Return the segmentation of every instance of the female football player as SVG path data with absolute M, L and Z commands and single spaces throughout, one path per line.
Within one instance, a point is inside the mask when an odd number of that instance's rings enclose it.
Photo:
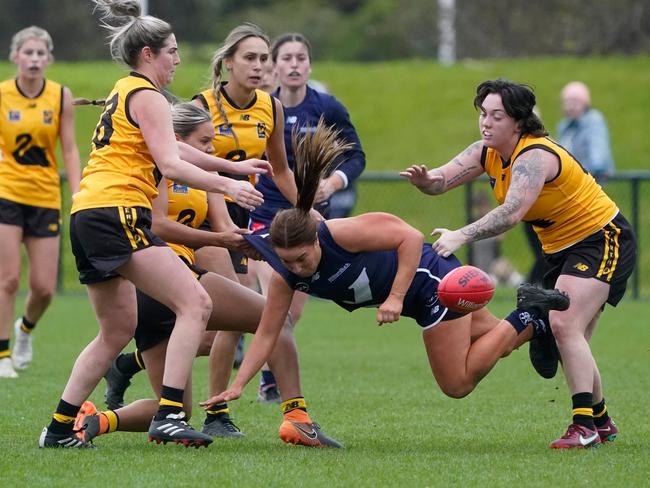
M 332 166 L 333 171 L 321 180 L 315 200 L 316 207 L 327 217 L 329 210 L 329 199 L 335 192 L 347 188 L 361 173 L 365 167 L 365 156 L 355 129 L 345 108 L 335 97 L 313 89 L 308 84 L 311 72 L 311 45 L 304 35 L 297 33 L 288 33 L 280 36 L 273 43 L 271 50 L 271 58 L 277 77 L 278 87 L 272 95 L 279 99 L 284 109 L 284 137 L 289 165 L 293 169 L 295 157 L 292 151 L 291 136 L 293 129 L 302 133 L 313 130 L 321 117 L 327 125 L 340 131 L 341 139 L 351 145 Z M 251 230 L 258 232 L 267 232 L 272 219 L 278 211 L 292 207 L 292 205 L 282 194 L 271 178 L 261 176 L 256 187 L 264 195 L 265 203 L 251 212 Z M 272 401 L 279 396 L 272 373 L 264 367 L 262 374 L 258 397 L 262 401 Z M 267 263 L 260 261 L 252 261 L 251 266 L 259 281 L 262 292 L 266 294 L 272 269 Z M 296 325 L 302 315 L 308 295 L 298 291 L 294 296 L 290 313 Z
M 72 434 L 73 423 L 81 405 L 108 369 L 112 361 L 133 337 L 137 321 L 136 287 L 169 307 L 175 314 L 175 327 L 168 344 L 158 411 L 151 422 L 150 436 L 159 439 L 165 436 L 158 427 L 168 424 L 176 439 L 195 445 L 206 445 L 212 441 L 209 436 L 195 431 L 184 422 L 183 399 L 193 360 L 205 329 L 212 307 L 210 296 L 198 283 L 192 273 L 151 229 L 151 202 L 157 194 L 157 181 L 162 174 L 179 183 L 210 191 L 226 193 L 249 209 L 261 203 L 261 196 L 249 183 L 222 177 L 208 171 L 225 170 L 248 174 L 265 170 L 269 163 L 257 160 L 237 164 L 211 156 L 175 140 L 169 105 L 160 90 L 170 83 L 180 60 L 174 34 L 169 24 L 155 17 L 140 15 L 140 4 L 133 0 L 97 0 L 96 4 L 103 17 L 103 23 L 111 32 L 111 54 L 132 68 L 133 72 L 118 81 L 109 95 L 94 134 L 92 151 L 79 188 L 73 199 L 71 223 L 71 241 L 81 282 L 85 284 L 100 326 L 99 335 L 80 353 L 50 424 L 44 428 L 39 440 L 39 447 L 90 447 Z
M 228 259 L 230 279 L 197 267 L 193 247 L 216 246 L 228 255 L 222 247 L 244 252 L 250 247 L 243 238 L 242 231 L 233 224 L 226 209 L 223 196 L 194 189 L 163 178 L 159 185 L 159 191 L 168 198 L 156 198 L 153 203 L 153 231 L 167 243 L 194 273 L 212 300 L 213 306 L 208 323 L 209 330 L 230 330 L 254 332 L 259 323 L 265 300 L 261 295 L 239 284 Z M 284 420 L 278 433 L 284 442 L 321 447 L 341 447 L 338 443 L 326 436 L 307 414 L 304 398 L 301 394 L 297 355 L 289 318 L 271 356 L 271 363 L 278 376 L 284 396 L 283 408 Z M 144 361 L 154 391 L 160 398 L 166 351 L 170 336 L 174 328 L 174 314 L 169 308 L 138 290 L 138 324 L 135 335 L 136 344 Z M 157 408 L 157 400 L 139 400 L 121 408 L 90 415 L 77 421 L 82 428 L 81 438 L 87 443 L 96 436 L 117 430 L 146 431 Z M 192 104 L 178 104 L 172 110 L 175 133 L 180 140 L 208 153 L 213 152 L 214 127 L 208 112 Z M 242 435 L 229 418 L 227 405 L 222 403 L 209 410 L 202 432 L 212 436 L 235 437 Z M 191 412 L 191 382 L 189 378 L 185 390 L 184 407 L 187 418 Z M 214 232 L 200 229 L 206 215 L 210 220 Z M 173 442 L 176 437 L 160 435 L 152 439 Z M 300 427 L 318 433 L 315 438 L 306 437 Z M 207 333 L 208 352 L 213 334 Z
M 47 31 L 34 25 L 21 30 L 13 36 L 10 49 L 10 60 L 17 65 L 17 77 L 0 82 L 0 193 L 0 378 L 17 378 L 16 369 L 26 369 L 32 360 L 32 332 L 51 302 L 57 279 L 60 233 L 61 187 L 57 160 L 55 155 L 56 143 L 60 139 L 66 177 L 72 195 L 79 190 L 80 160 L 75 140 L 72 96 L 69 89 L 45 77 L 45 70 L 52 61 L 53 42 Z M 29 267 L 28 292 L 23 315 L 14 323 L 15 345 L 12 355 L 9 345 L 17 291 L 19 286 L 21 265 L 20 250 L 21 242 L 25 245 Z
M 605 303 L 615 306 L 622 298 L 636 259 L 636 242 L 630 226 L 617 207 L 592 177 L 569 152 L 547 137 L 547 132 L 534 111 L 535 95 L 528 86 L 504 80 L 488 80 L 477 87 L 474 105 L 479 112 L 480 141 L 474 143 L 450 162 L 429 172 L 424 164 L 412 166 L 402 173 L 422 192 L 433 195 L 445 192 L 485 173 L 489 176 L 499 205 L 480 219 L 457 230 L 433 229 L 439 237 L 432 247 L 442 257 L 448 256 L 464 244 L 504 233 L 522 220 L 531 223 L 542 245 L 546 263 L 545 286 L 567 292 L 571 299 L 571 308 L 551 313 L 550 320 L 552 330 L 557 340 L 557 349 L 554 341 L 531 341 L 530 350 L 532 363 L 543 377 L 554 377 L 560 353 L 564 372 L 572 396 L 573 418 L 565 434 L 551 443 L 550 448 L 592 447 L 615 437 L 618 429 L 607 413 L 599 370 L 588 344 Z
M 441 277 L 461 264 L 454 256 L 440 257 L 423 240 L 421 233 L 397 217 L 384 213 L 370 213 L 352 217 L 318 222 L 309 213 L 317 191 L 320 178 L 327 166 L 345 148 L 345 144 L 336 141 L 336 133 L 319 122 L 315 132 L 306 134 L 300 142 L 293 142 L 296 161 L 295 174 L 299 190 L 297 208 L 280 211 L 273 219 L 268 239 L 258 235 L 244 236 L 267 260 L 274 269 L 261 322 L 236 378 L 225 392 L 201 404 L 207 408 L 218 402 L 232 400 L 240 396 L 243 388 L 262 365 L 272 350 L 288 313 L 295 289 L 333 301 L 349 311 L 365 306 L 378 306 L 376 318 L 379 325 L 397 321 L 402 315 L 414 318 L 423 329 L 423 340 L 433 375 L 444 393 L 456 399 L 468 395 L 500 358 L 532 337 L 534 328 L 543 333 L 544 322 L 531 317 L 526 309 L 538 308 L 537 314 L 542 315 L 550 308 L 568 307 L 568 298 L 556 291 L 531 291 L 535 298 L 500 321 L 484 308 L 468 314 L 454 313 L 438 303 L 436 291 Z

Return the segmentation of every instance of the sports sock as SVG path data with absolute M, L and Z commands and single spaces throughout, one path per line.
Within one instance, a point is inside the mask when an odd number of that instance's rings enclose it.
M 114 410 L 108 410 L 98 413 L 100 427 L 98 435 L 109 433 L 119 430 L 119 416 Z
M 63 435 L 72 433 L 75 420 L 78 413 L 81 407 L 73 405 L 61 399 L 60 400 L 55 412 L 53 415 L 52 420 L 48 427 L 48 431 L 57 434 Z
M 229 414 L 229 408 L 227 403 L 221 403 L 214 406 L 206 411 L 206 415 L 205 424 L 209 423 L 215 420 L 224 414 Z
M 572 410 L 573 419 L 573 423 L 581 425 L 595 431 L 592 404 L 593 406 L 593 394 L 590 392 L 582 392 L 572 395 L 573 411 Z
M 505 320 L 509 322 L 518 334 L 520 334 L 531 324 L 535 325 L 533 317 L 528 312 L 517 309 L 512 311 L 505 319 Z
M 33 323 L 29 321 L 23 315 L 22 320 L 20 327 L 23 332 L 30 333 L 32 332 L 36 325 L 36 322 Z
M 140 371 L 144 369 L 144 363 L 138 350 L 134 352 L 120 354 L 116 359 L 116 365 L 120 372 L 124 373 L 126 375 L 132 376 Z
M 0 340 L 0 359 L 11 356 L 10 343 L 10 339 L 5 339 L 7 340 Z
M 608 409 L 604 398 L 598 403 L 593 406 L 593 417 L 594 423 L 597 427 L 601 427 L 605 425 L 609 419 Z
M 275 386 L 277 385 L 276 380 L 273 374 L 270 370 L 262 370 L 261 375 L 260 387 L 263 389 L 268 387 Z
M 170 387 L 163 385 L 162 388 L 161 397 L 159 403 L 159 408 L 153 420 L 163 420 L 167 415 L 180 413 L 183 409 L 183 398 L 184 390 Z
M 311 420 L 307 411 L 306 402 L 304 397 L 295 397 L 282 402 L 281 407 L 284 419 L 295 422 L 310 423 Z

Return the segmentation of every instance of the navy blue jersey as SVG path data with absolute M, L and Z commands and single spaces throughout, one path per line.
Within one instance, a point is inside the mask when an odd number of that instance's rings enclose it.
M 349 311 L 362 307 L 374 307 L 384 302 L 390 293 L 397 269 L 397 254 L 396 250 L 353 253 L 345 250 L 335 242 L 325 222 L 320 222 L 318 229 L 318 237 L 322 253 L 321 260 L 316 271 L 312 276 L 305 278 L 294 274 L 285 267 L 273 249 L 266 235 L 248 235 L 244 238 L 255 247 L 276 272 L 280 274 L 292 289 L 304 292 L 312 296 L 330 300 Z M 432 249 L 430 244 L 424 244 L 419 267 L 404 299 L 402 315 L 414 318 L 424 329 L 443 321 L 463 315 L 453 313 L 438 303 L 437 286 L 443 276 L 462 264 L 453 255 L 448 258 L 439 257 Z
M 341 156 L 341 160 L 333 165 L 335 170 L 340 172 L 350 185 L 361 173 L 365 167 L 365 156 L 355 129 L 344 106 L 334 97 L 307 87 L 305 99 L 298 105 L 294 107 L 284 107 L 284 118 L 285 122 L 284 133 L 287 158 L 290 168 L 294 169 L 294 156 L 291 143 L 291 134 L 294 127 L 298 127 L 302 133 L 315 128 L 322 115 L 327 126 L 332 126 L 341 131 L 341 139 L 354 145 Z M 292 207 L 290 203 L 286 200 L 270 177 L 266 175 L 260 175 L 256 188 L 264 195 L 264 204 L 251 213 L 252 220 L 268 224 L 279 210 Z M 272 95 L 279 99 L 279 89 Z

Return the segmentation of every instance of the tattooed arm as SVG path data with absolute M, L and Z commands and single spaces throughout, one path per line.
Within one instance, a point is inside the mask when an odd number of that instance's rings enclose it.
M 557 157 L 545 151 L 538 149 L 533 149 L 519 156 L 512 165 L 512 177 L 509 188 L 503 203 L 475 222 L 454 231 L 446 229 L 434 229 L 432 234 L 440 234 L 439 238 L 433 245 L 433 249 L 444 257 L 448 256 L 462 245 L 467 243 L 502 234 L 516 225 L 525 215 L 537 199 L 546 181 L 552 179 L 558 171 L 559 163 Z
M 428 170 L 426 165 L 414 165 L 399 174 L 405 177 L 422 192 L 426 194 L 435 195 L 443 193 L 468 181 L 480 175 L 484 170 L 481 164 L 481 156 L 483 145 L 481 142 L 475 142 L 455 157 L 449 162 L 441 167 Z

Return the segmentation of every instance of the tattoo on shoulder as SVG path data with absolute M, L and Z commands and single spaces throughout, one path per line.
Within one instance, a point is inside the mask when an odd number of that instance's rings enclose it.
M 523 190 L 533 189 L 537 189 L 544 183 L 545 175 L 541 150 L 533 150 L 517 158 L 512 170 L 512 175 L 511 188 L 515 186 Z

